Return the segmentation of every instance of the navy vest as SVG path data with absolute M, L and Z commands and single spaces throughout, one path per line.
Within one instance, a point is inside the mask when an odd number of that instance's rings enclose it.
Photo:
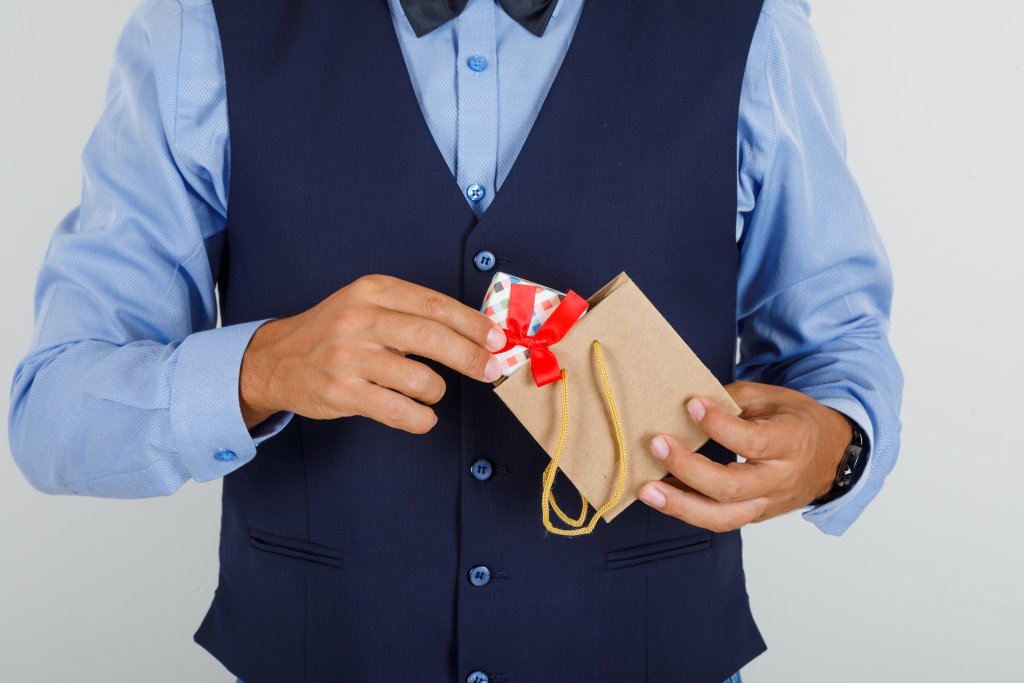
M 723 384 L 732 381 L 736 333 L 736 131 L 741 82 L 761 0 L 592 0 L 585 6 L 568 54 L 516 164 L 486 213 L 477 221 L 436 147 L 413 92 L 386 3 L 381 0 L 214 0 L 225 61 L 232 157 L 227 237 L 219 281 L 223 324 L 299 313 L 364 274 L 386 273 L 439 290 L 477 308 L 493 273 L 476 268 L 473 255 L 491 250 L 500 269 L 558 288 L 589 294 L 626 270 Z M 541 473 L 549 459 L 486 385 L 440 370 L 449 386 L 429 435 L 411 436 L 359 417 L 321 422 L 297 417 L 279 434 L 261 445 L 255 460 L 224 478 L 219 587 L 195 639 L 247 683 L 370 681 L 463 681 L 476 670 L 501 683 L 670 681 L 674 683 L 719 683 L 766 649 L 749 611 L 738 532 L 712 534 L 636 504 L 588 537 L 569 539 L 546 535 L 540 520 Z M 493 463 L 493 475 L 481 482 L 469 466 L 482 457 Z M 468 570 L 481 564 L 491 571 L 485 586 L 471 584 Z M 714 443 L 702 450 L 722 463 L 735 457 Z

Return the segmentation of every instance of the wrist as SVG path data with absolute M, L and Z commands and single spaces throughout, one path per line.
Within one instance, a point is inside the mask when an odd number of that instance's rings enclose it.
M 240 368 L 238 389 L 240 410 L 247 428 L 251 429 L 281 410 L 272 392 L 274 370 L 277 364 L 274 358 L 275 340 L 279 337 L 278 333 L 283 321 L 271 320 L 257 328 L 244 352 Z
M 852 425 L 848 417 L 844 414 L 832 408 L 827 408 L 830 418 L 830 426 L 828 432 L 832 437 L 826 440 L 828 444 L 827 452 L 828 456 L 826 472 L 816 491 L 814 501 L 818 501 L 828 495 L 835 486 L 838 472 L 846 459 L 848 448 L 853 440 L 854 435 Z
M 861 427 L 851 418 L 843 413 L 839 413 L 847 423 L 849 437 L 838 465 L 834 472 L 834 477 L 830 488 L 808 504 L 814 506 L 826 504 L 840 497 L 852 489 L 865 470 L 868 457 L 869 446 L 866 435 Z

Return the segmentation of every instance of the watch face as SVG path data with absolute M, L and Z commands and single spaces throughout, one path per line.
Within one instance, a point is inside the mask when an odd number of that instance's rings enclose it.
M 835 481 L 831 490 L 822 497 L 811 502 L 811 505 L 820 505 L 830 502 L 846 492 L 855 482 L 862 472 L 864 463 L 866 459 L 862 457 L 865 453 L 867 444 L 866 436 L 858 424 L 853 420 L 847 417 L 852 429 L 852 436 L 851 443 L 847 448 L 836 475 Z
M 837 485 L 844 488 L 851 485 L 857 473 L 863 450 L 862 446 L 858 444 L 851 444 L 847 450 L 846 456 L 837 475 Z

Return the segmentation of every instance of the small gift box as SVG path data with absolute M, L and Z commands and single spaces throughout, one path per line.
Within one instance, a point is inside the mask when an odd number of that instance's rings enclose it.
M 685 409 L 686 401 L 700 394 L 736 416 L 741 412 L 731 396 L 624 272 L 587 300 L 570 291 L 567 295 L 505 274 L 496 275 L 482 310 L 505 328 L 509 343 L 501 356 L 517 359 L 495 386 L 496 393 L 552 459 L 541 481 L 542 518 L 548 531 L 568 537 L 590 533 L 600 517 L 609 522 L 638 498 L 639 489 L 648 481 L 664 478 L 668 470 L 649 453 L 648 444 L 656 434 L 669 433 L 695 451 L 709 440 Z M 552 487 L 558 470 L 570 480 L 585 500 L 581 516 L 573 519 L 563 513 L 553 498 Z M 550 519 L 552 511 L 566 526 L 558 526 Z M 528 362 L 534 372 L 515 372 Z
M 481 309 L 484 314 L 503 327 L 507 328 L 511 295 L 513 285 L 531 286 L 535 289 L 530 305 L 526 332 L 528 336 L 534 336 L 566 295 L 565 294 L 509 274 L 499 272 L 493 277 L 484 299 Z M 526 365 L 531 353 L 526 346 L 516 344 L 494 355 L 502 362 L 503 375 L 507 377 Z

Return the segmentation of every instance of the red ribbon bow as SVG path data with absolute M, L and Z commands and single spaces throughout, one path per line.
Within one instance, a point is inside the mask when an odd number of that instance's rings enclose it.
M 587 301 L 570 290 L 534 336 L 528 335 L 533 314 L 536 286 L 514 283 L 511 289 L 507 324 L 505 331 L 507 342 L 501 353 L 519 345 L 529 348 L 531 369 L 537 386 L 540 387 L 559 380 L 561 375 L 558 360 L 549 347 L 563 338 L 588 307 Z

